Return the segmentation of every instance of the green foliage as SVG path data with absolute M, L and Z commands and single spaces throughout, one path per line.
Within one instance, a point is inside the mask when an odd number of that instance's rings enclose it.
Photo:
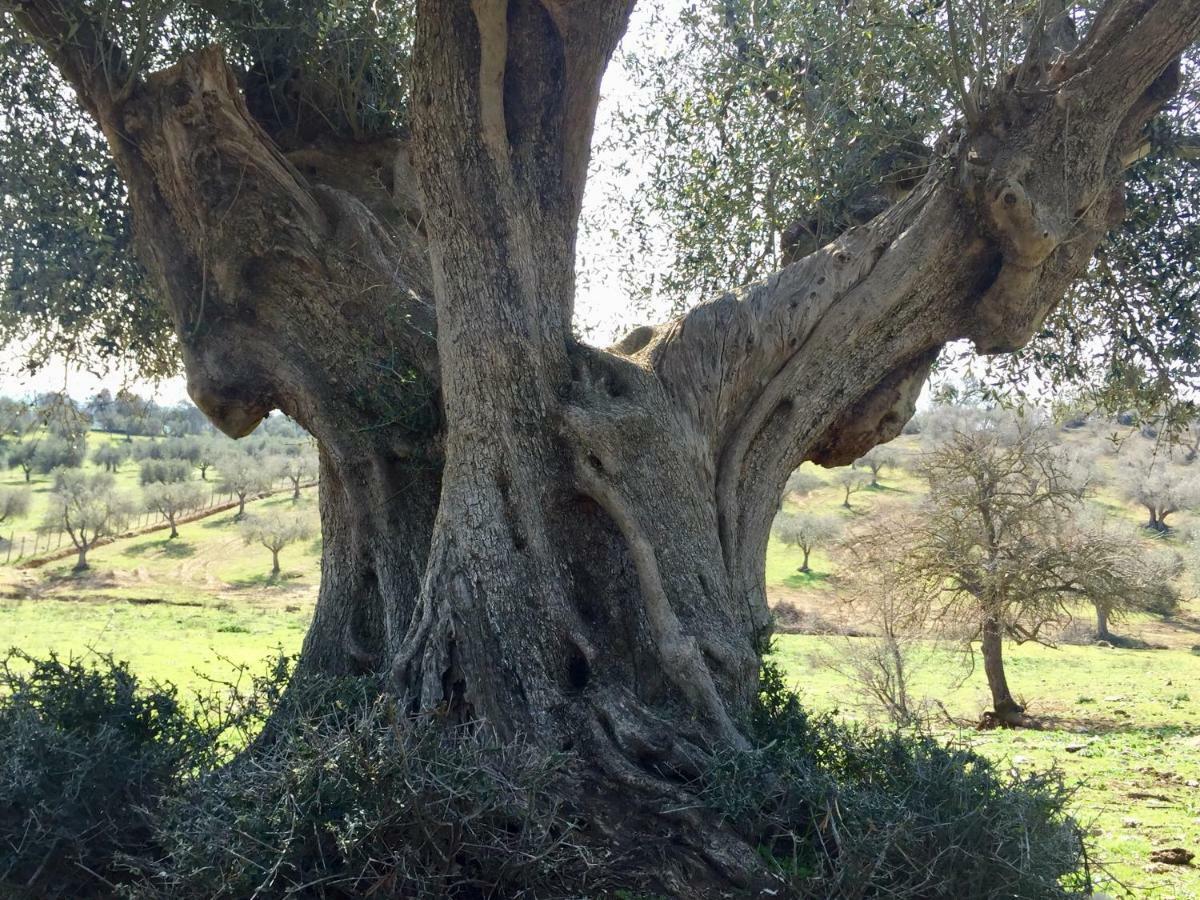
M 108 472 L 116 472 L 131 454 L 129 448 L 121 444 L 108 442 L 100 445 L 92 454 L 92 460 L 96 465 L 101 467 Z
M 126 192 L 105 140 L 42 51 L 15 28 L 8 14 L 0 15 L 0 108 L 6 113 L 0 139 L 0 345 L 33 338 L 28 361 L 36 367 L 55 354 L 102 363 L 133 362 L 145 376 L 175 375 L 179 364 L 171 323 L 135 256 Z M 181 55 L 211 44 L 221 44 L 238 73 L 251 111 L 281 146 L 293 146 L 319 139 L 363 139 L 399 133 L 408 117 L 407 63 L 412 33 L 412 3 L 366 4 L 345 0 L 301 4 L 246 0 L 202 5 L 172 0 L 137 3 L 103 0 L 85 5 L 121 47 L 133 78 L 178 61 Z
M 1070 795 L 1057 772 L 1007 776 L 971 750 L 943 745 L 926 735 L 855 728 L 837 724 L 831 716 L 810 716 L 777 668 L 767 663 L 750 725 L 756 749 L 719 755 L 705 778 L 702 797 L 759 847 L 761 854 L 787 883 L 791 896 L 841 898 L 890 897 L 1052 898 L 1069 896 L 1084 862 L 1081 830 L 1064 812 Z
M 193 466 L 187 459 L 181 459 L 161 458 L 163 459 L 147 459 L 142 462 L 139 468 L 139 480 L 142 485 L 161 484 L 184 482 L 190 479 Z
M 0 487 L 0 523 L 26 514 L 29 510 L 31 495 L 29 489 L 24 487 L 13 488 L 7 487 Z
M 289 688 L 284 726 L 248 760 L 196 783 L 194 789 L 169 800 L 158 819 L 156 837 L 166 855 L 147 861 L 141 896 L 171 898 L 284 897 L 306 885 L 320 883 L 329 896 L 599 896 L 606 872 L 588 850 L 557 798 L 556 786 L 566 771 L 566 760 L 514 743 L 502 743 L 481 732 L 448 729 L 435 718 L 411 720 L 398 716 L 393 701 L 377 698 L 378 685 L 370 678 L 294 683 Z
M 436 717 L 412 720 L 400 715 L 374 679 L 292 679 L 290 661 L 280 657 L 266 676 L 228 687 L 238 699 L 231 707 L 216 690 L 185 705 L 171 685 L 140 684 L 125 665 L 106 657 L 92 666 L 11 653 L 0 678 L 0 893 L 58 898 L 113 896 L 192 898 L 285 897 L 303 885 L 322 884 L 323 896 L 588 896 L 603 892 L 606 870 L 586 847 L 558 799 L 568 760 L 472 731 L 447 729 Z M 227 742 L 244 745 L 269 708 L 276 710 L 270 732 L 231 766 Z
M 688 6 L 679 18 L 659 11 L 650 44 L 626 52 L 626 67 L 646 101 L 619 113 L 611 147 L 612 198 L 620 212 L 589 227 L 606 229 L 619 249 L 618 268 L 628 290 L 651 320 L 755 281 L 882 211 L 922 175 L 930 148 L 951 120 L 966 118 L 1023 52 L 1023 26 L 1032 4 L 971 0 L 954 4 L 768 0 L 706 0 Z M 1088 279 L 1073 289 L 1024 351 L 989 358 L 984 386 L 991 395 L 1020 395 L 1033 384 L 1084 387 L 1090 402 L 1112 413 L 1127 407 L 1181 421 L 1194 416 L 1200 329 L 1196 300 L 1200 231 L 1200 175 L 1195 164 L 1200 68 L 1194 50 L 1184 59 L 1182 89 L 1174 102 L 1150 126 L 1145 155 L 1129 171 L 1125 221 L 1099 250 Z M 942 363 L 974 355 L 969 347 L 950 348 Z M 1081 24 L 1090 16 L 1085 4 L 1067 4 Z M 950 33 L 949 14 L 956 15 L 957 33 Z
M 33 453 L 34 471 L 44 475 L 62 467 L 66 469 L 80 467 L 85 459 L 86 444 L 82 442 L 72 443 L 56 437 L 39 440 Z
M 11 650 L 0 665 L 0 892 L 6 895 L 69 898 L 112 895 L 101 881 L 121 880 L 118 854 L 147 852 L 153 833 L 148 811 L 165 791 L 176 790 L 192 773 L 210 770 L 221 756 L 216 737 L 227 723 L 208 724 L 183 704 L 173 686 L 140 683 L 126 665 L 105 657 L 88 667 L 78 660 L 34 659 Z

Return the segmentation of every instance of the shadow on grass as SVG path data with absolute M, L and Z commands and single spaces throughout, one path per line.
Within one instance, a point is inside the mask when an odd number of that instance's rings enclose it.
M 880 493 L 892 493 L 907 494 L 912 492 L 904 488 L 903 488 L 880 483 L 876 484 L 868 484 L 864 490 Z
M 233 589 L 245 589 L 271 587 L 288 587 L 290 582 L 297 582 L 305 576 L 300 572 L 289 572 L 285 571 L 277 575 L 269 573 L 230 580 L 226 583 Z
M 206 517 L 199 522 L 200 526 L 207 529 L 221 529 L 229 527 L 238 521 L 234 518 L 237 510 L 233 510 Z
M 134 544 L 121 551 L 123 556 L 142 556 L 155 551 L 168 558 L 179 559 L 194 556 L 196 552 L 194 546 L 185 542 L 180 538 L 171 539 L 165 538 L 157 541 L 150 541 Z
M 814 570 L 806 573 L 798 572 L 792 574 L 788 576 L 783 580 L 783 584 L 791 588 L 801 588 L 824 587 L 831 578 L 831 573 L 818 572 Z

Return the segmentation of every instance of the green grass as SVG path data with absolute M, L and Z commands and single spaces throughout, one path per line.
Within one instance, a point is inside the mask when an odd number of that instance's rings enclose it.
M 1101 860 L 1136 898 L 1200 898 L 1200 868 L 1147 869 L 1152 848 L 1182 845 L 1200 853 L 1200 655 L 1189 650 L 1200 641 L 1200 627 L 1143 618 L 1115 629 L 1171 644 L 1168 650 L 1131 650 L 1068 646 L 1055 650 L 1033 646 L 1006 649 L 1012 688 L 1049 727 L 1043 731 L 985 732 L 940 726 L 946 737 L 967 741 L 983 754 L 1019 769 L 1057 764 L 1080 787 L 1075 813 L 1092 829 Z M 296 652 L 311 616 L 319 580 L 320 539 L 307 541 L 282 551 L 283 577 L 270 579 L 270 553 L 242 542 L 230 511 L 180 526 L 180 538 L 168 542 L 163 531 L 129 538 L 92 551 L 92 571 L 80 577 L 71 573 L 72 558 L 27 571 L 0 565 L 0 644 L 17 646 L 33 654 L 111 653 L 130 662 L 137 674 L 198 688 L 205 677 L 228 678 L 240 664 L 259 667 L 277 651 Z M 842 598 L 837 554 L 824 547 L 813 553 L 808 576 L 798 572 L 803 554 L 772 539 L 766 558 L 766 578 L 771 598 L 789 600 L 831 619 Z M 855 720 L 873 717 L 845 680 L 818 662 L 819 653 L 843 646 L 809 634 L 780 636 L 776 653 L 811 705 Z M 813 468 L 828 484 L 785 505 L 814 507 L 842 517 L 849 528 L 894 505 L 918 503 L 924 493 L 921 481 L 906 470 L 886 469 L 882 488 L 853 494 L 851 511 L 841 508 L 842 493 L 828 472 Z M 970 723 L 988 703 L 981 669 L 964 667 L 962 654 L 932 650 L 915 679 L 916 694 L 939 697 L 953 717 Z M 1099 501 L 1136 522 L 1141 516 L 1110 490 Z M 307 490 L 297 509 L 316 525 L 315 490 Z M 285 492 L 252 504 L 250 510 L 292 505 Z M 118 479 L 132 492 L 137 489 L 137 466 L 124 465 Z M 918 446 L 914 438 L 896 442 L 911 453 Z M 3 481 L 20 480 L 20 473 L 5 472 Z M 1106 884 L 1104 889 L 1121 896 L 1120 885 Z
M 1153 866 L 1148 857 L 1153 848 L 1180 846 L 1200 852 L 1200 657 L 1185 650 L 1140 651 L 1067 646 L 1057 650 L 1032 645 L 1008 649 L 1009 678 L 1015 692 L 1026 697 L 1031 713 L 1047 721 L 1045 730 L 979 731 L 942 724 L 938 729 L 945 737 L 963 741 L 988 757 L 1018 770 L 1058 766 L 1078 789 L 1074 812 L 1091 833 L 1101 862 L 1119 882 L 1102 885 L 1111 894 L 1145 898 L 1200 898 L 1200 870 L 1192 867 Z M 846 639 L 784 634 L 777 639 L 776 656 L 812 708 L 833 710 L 850 719 L 871 719 L 874 711 L 857 699 L 853 687 L 841 676 L 819 663 L 822 654 L 844 652 Z M 971 721 L 988 704 L 982 670 L 965 668 L 960 654 L 936 650 L 915 679 L 916 695 L 938 697 L 952 716 Z
M 172 681 L 186 689 L 202 686 L 204 678 L 228 678 L 239 665 L 247 665 L 257 672 L 263 669 L 265 659 L 278 652 L 295 653 L 300 645 L 311 614 L 311 607 L 273 608 L 212 602 L 202 605 L 184 605 L 177 603 L 137 603 L 119 599 L 84 601 L 46 600 L 0 601 L 0 630 L 5 642 L 36 656 L 54 653 L 84 657 L 108 653 L 130 662 L 132 669 L 142 677 Z

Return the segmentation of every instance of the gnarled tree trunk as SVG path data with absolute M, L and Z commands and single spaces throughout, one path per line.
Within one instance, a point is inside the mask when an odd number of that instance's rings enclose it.
M 370 143 L 270 133 L 254 116 L 219 48 L 204 49 L 144 78 L 126 72 L 119 49 L 71 3 L 18 3 L 12 15 L 43 44 L 105 132 L 128 188 L 140 253 L 173 313 L 194 400 L 220 428 L 237 438 L 278 407 L 306 426 L 321 446 L 322 588 L 301 661 L 309 671 L 386 673 L 405 702 L 578 753 L 595 816 L 604 818 L 604 793 L 625 792 L 624 829 L 651 836 L 668 819 L 686 865 L 662 882 L 682 894 L 686 884 L 744 884 L 758 869 L 754 853 L 682 800 L 705 752 L 747 742 L 741 730 L 770 626 L 763 575 L 768 532 L 787 475 L 803 461 L 844 465 L 902 429 L 936 354 L 949 339 L 970 338 L 982 353 L 1009 351 L 1027 341 L 1121 213 L 1122 160 L 1149 118 L 1174 91 L 1178 55 L 1200 32 L 1197 0 L 1113 0 L 1079 48 L 1047 64 L 1035 49 L 982 104 L 977 121 L 950 129 L 921 184 L 893 208 L 759 283 L 713 300 L 662 326 L 639 328 L 607 350 L 583 345 L 571 335 L 576 231 L 600 79 L 633 0 L 421 0 L 418 4 L 412 135 Z

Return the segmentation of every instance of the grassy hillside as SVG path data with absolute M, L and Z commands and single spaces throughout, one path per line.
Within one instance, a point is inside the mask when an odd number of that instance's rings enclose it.
M 1134 650 L 1088 646 L 1005 648 L 1014 690 L 1046 726 L 1040 731 L 980 732 L 950 724 L 936 705 L 930 708 L 935 726 L 948 740 L 962 741 L 1020 771 L 1057 764 L 1079 787 L 1076 815 L 1092 830 L 1102 862 L 1120 882 L 1104 886 L 1115 895 L 1161 898 L 1200 897 L 1200 869 L 1151 864 L 1148 854 L 1155 848 L 1179 845 L 1200 853 L 1200 650 L 1200 605 L 1190 599 L 1179 616 L 1167 621 L 1144 615 L 1115 629 L 1166 649 Z M 281 577 L 270 578 L 270 554 L 261 547 L 245 545 L 229 511 L 180 526 L 180 538 L 168 542 L 165 531 L 126 538 L 92 551 L 92 572 L 73 576 L 70 557 L 35 569 L 0 565 L 0 642 L 37 654 L 112 653 L 131 662 L 138 673 L 194 686 L 208 677 L 226 679 L 241 665 L 260 667 L 269 655 L 298 650 L 313 607 L 319 578 L 319 538 L 283 550 Z M 811 557 L 812 574 L 799 574 L 801 552 L 772 540 L 765 565 L 771 600 L 799 609 L 809 629 L 859 625 L 834 552 L 820 550 Z M 877 716 L 845 679 L 822 664 L 822 656 L 844 652 L 846 637 L 786 633 L 777 639 L 775 654 L 812 706 L 858 720 Z M 988 703 L 983 673 L 960 653 L 931 647 L 913 681 L 916 694 L 939 699 L 949 717 L 969 724 Z M 813 470 L 827 484 L 803 498 L 789 497 L 784 506 L 806 505 L 836 515 L 851 527 L 879 511 L 921 501 L 923 482 L 904 469 L 884 470 L 881 487 L 853 494 L 848 511 L 830 472 Z M 1107 488 L 1098 501 L 1134 522 L 1142 516 Z M 251 504 L 251 511 L 292 506 L 288 491 Z M 307 489 L 297 508 L 316 524 L 316 489 Z M 127 462 L 119 476 L 131 492 L 136 488 L 137 466 Z M 911 459 L 920 445 L 907 436 L 895 442 Z M 1098 465 L 1112 470 L 1115 460 L 1102 455 Z M 1174 524 L 1186 528 L 1189 517 L 1181 513 Z M 34 486 L 44 498 L 45 478 Z

